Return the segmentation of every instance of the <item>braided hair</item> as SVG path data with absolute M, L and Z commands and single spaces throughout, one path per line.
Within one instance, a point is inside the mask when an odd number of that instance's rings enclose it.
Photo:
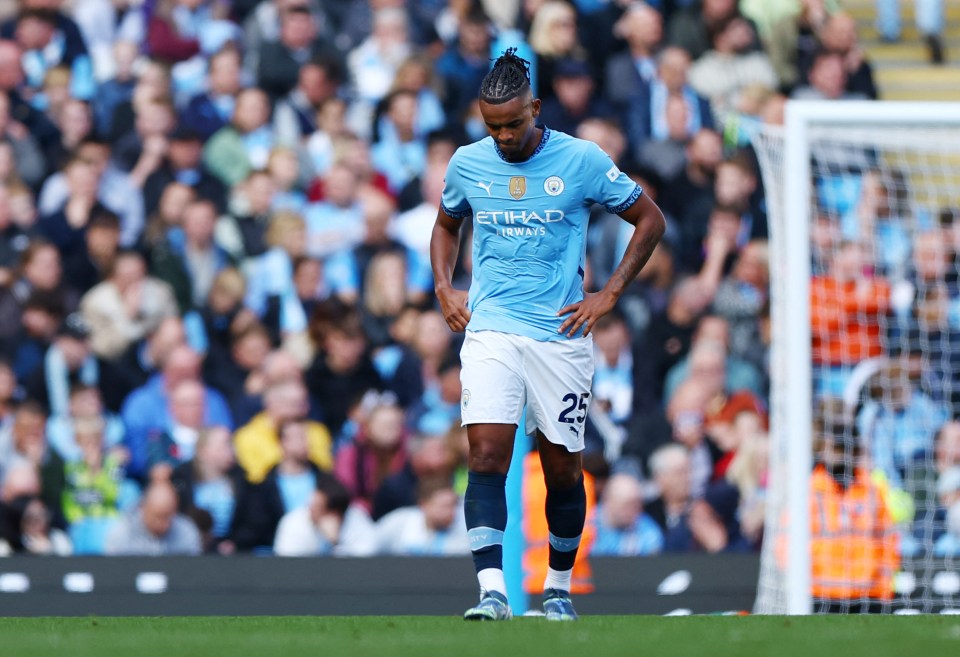
M 530 88 L 530 76 L 529 72 L 530 62 L 516 55 L 516 47 L 507 49 L 501 56 L 496 59 L 492 68 L 485 76 L 481 84 L 479 98 L 483 101 L 490 104 L 502 104 L 519 96 Z

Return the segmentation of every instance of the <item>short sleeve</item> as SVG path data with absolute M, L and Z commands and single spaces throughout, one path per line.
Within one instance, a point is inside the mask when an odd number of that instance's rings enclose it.
M 441 200 L 441 208 L 446 214 L 455 219 L 464 219 L 473 213 L 465 194 L 463 180 L 459 172 L 460 154 L 457 150 L 449 162 L 444 182 L 444 187 Z
M 642 193 L 642 188 L 621 171 L 606 153 L 601 150 L 599 146 L 591 143 L 587 145 L 584 161 L 584 175 L 583 179 L 586 183 L 586 201 L 602 204 L 610 214 L 617 214 L 621 213 L 633 205 Z

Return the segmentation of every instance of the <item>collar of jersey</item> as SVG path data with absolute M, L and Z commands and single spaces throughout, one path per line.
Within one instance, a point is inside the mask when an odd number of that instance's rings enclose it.
M 519 164 L 523 162 L 527 162 L 541 152 L 547 143 L 551 132 L 549 128 L 544 125 L 543 124 L 535 127 L 541 127 L 543 131 L 541 139 L 537 147 L 527 159 L 521 162 L 514 162 L 507 159 L 500 149 L 495 140 L 494 141 L 494 145 L 496 153 L 502 160 L 511 164 Z

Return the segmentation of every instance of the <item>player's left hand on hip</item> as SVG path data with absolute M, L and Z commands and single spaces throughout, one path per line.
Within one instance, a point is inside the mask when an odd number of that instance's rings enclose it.
M 594 327 L 597 320 L 612 310 L 616 302 L 616 298 L 612 295 L 602 291 L 597 293 L 586 293 L 583 301 L 566 306 L 558 312 L 558 316 L 571 314 L 560 326 L 557 333 L 566 334 L 568 338 L 575 336 L 582 327 L 583 337 L 587 336 Z

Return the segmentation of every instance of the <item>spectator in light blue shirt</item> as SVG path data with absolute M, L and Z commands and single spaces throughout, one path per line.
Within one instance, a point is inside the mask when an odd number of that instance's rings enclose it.
M 36 91 L 42 88 L 46 74 L 53 68 L 64 67 L 70 69 L 70 97 L 87 101 L 94 96 L 96 85 L 93 74 L 93 66 L 82 39 L 73 38 L 62 30 L 57 14 L 37 9 L 25 8 L 18 17 L 12 37 L 23 50 L 21 60 L 26 86 Z M 41 92 L 33 97 L 32 103 L 37 109 L 44 110 L 48 108 L 49 99 Z M 71 24 L 75 31 L 77 25 Z
M 357 197 L 359 182 L 357 174 L 346 164 L 340 163 L 332 166 L 323 178 L 324 197 L 323 201 L 309 205 L 305 211 L 307 251 L 312 257 L 324 259 L 340 251 L 348 251 L 361 242 L 364 235 L 364 225 L 363 208 Z
M 385 111 L 378 125 L 378 138 L 371 151 L 372 160 L 376 169 L 386 177 L 392 190 L 397 193 L 410 181 L 423 173 L 426 163 L 427 146 L 425 136 L 426 132 L 421 132 L 417 123 L 417 118 L 421 110 L 421 101 L 416 93 L 411 91 L 395 91 L 384 101 Z
M 185 516 L 177 513 L 178 500 L 176 491 L 168 481 L 152 483 L 147 490 L 137 511 L 124 517 L 110 529 L 106 537 L 104 553 L 109 555 L 152 556 L 185 555 L 196 555 L 201 553 L 202 547 L 200 533 L 192 521 Z
M 236 464 L 232 443 L 232 433 L 225 427 L 209 427 L 200 431 L 196 442 L 194 458 L 178 466 L 172 473 L 171 482 L 178 491 L 181 513 L 193 509 L 199 509 L 209 513 L 212 523 L 210 533 L 219 553 L 230 553 L 235 547 L 230 541 L 237 503 L 237 496 L 245 485 L 245 477 L 242 470 Z
M 871 461 L 875 469 L 880 470 L 894 488 L 904 489 L 903 473 L 912 461 L 923 459 L 933 451 L 935 433 L 948 420 L 948 413 L 944 406 L 935 402 L 914 385 L 907 370 L 897 362 L 889 362 L 879 373 L 881 393 L 878 399 L 870 399 L 863 406 L 856 419 L 860 435 L 867 437 L 866 443 L 869 447 Z
M 361 204 L 363 215 L 363 241 L 353 249 L 339 251 L 328 259 L 325 272 L 326 280 L 332 292 L 348 303 L 362 300 L 366 311 L 381 317 L 397 312 L 404 301 L 423 305 L 433 288 L 433 278 L 429 263 L 422 255 L 389 236 L 396 208 L 394 200 L 385 193 L 369 191 Z M 388 264 L 383 261 L 393 255 L 393 261 Z M 384 298 L 384 292 L 392 299 Z
M 601 402 L 606 409 L 612 421 L 622 425 L 630 419 L 632 410 L 634 373 L 629 330 L 623 317 L 615 312 L 597 320 L 594 333 L 595 369 L 593 383 L 594 403 Z
M 302 217 L 293 212 L 283 211 L 275 214 L 271 220 L 265 239 L 271 248 L 264 254 L 253 259 L 245 271 L 247 287 L 244 304 L 251 310 L 271 329 L 278 330 L 280 334 L 295 333 L 306 329 L 307 321 L 303 306 L 299 301 L 293 279 L 293 258 L 304 255 L 306 243 L 306 225 Z
M 663 550 L 664 538 L 660 527 L 650 516 L 643 512 L 642 489 L 640 482 L 630 474 L 622 473 L 611 476 L 606 484 L 595 515 L 596 531 L 596 540 L 592 550 L 593 555 L 602 556 L 637 556 L 655 554 Z
M 889 171 L 869 171 L 854 182 L 853 187 L 860 193 L 855 204 L 842 214 L 840 225 L 843 239 L 858 240 L 868 244 L 873 244 L 876 263 L 880 272 L 888 278 L 898 280 L 904 278 L 908 272 L 912 246 L 909 232 L 911 225 L 916 230 L 922 231 L 932 229 L 932 219 L 926 211 L 911 206 L 908 195 L 903 192 L 907 187 L 902 171 L 893 170 Z

